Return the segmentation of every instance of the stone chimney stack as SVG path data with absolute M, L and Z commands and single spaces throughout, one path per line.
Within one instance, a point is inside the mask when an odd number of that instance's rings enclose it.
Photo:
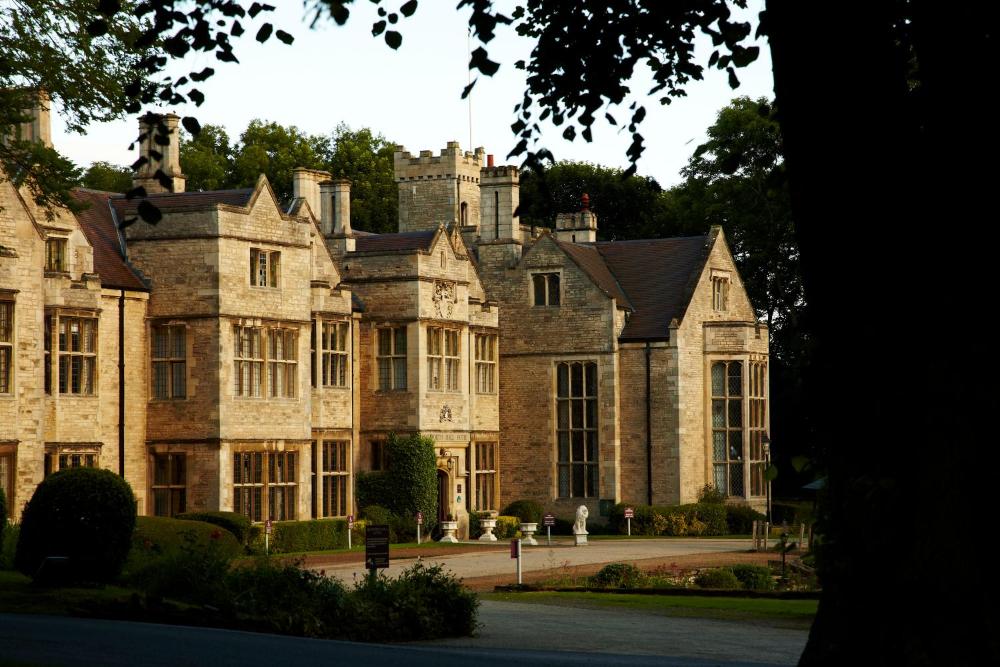
M 182 174 L 179 162 L 179 116 L 169 113 L 164 115 L 148 114 L 139 119 L 140 139 L 140 156 L 148 159 L 133 176 L 133 186 L 145 188 L 147 194 L 170 192 L 180 193 L 185 191 L 186 177 Z M 167 188 L 157 176 L 158 171 L 169 180 L 170 184 Z M 166 137 L 161 132 L 161 126 L 166 128 Z
M 315 217 L 320 220 L 322 232 L 326 235 L 330 233 L 329 229 L 323 226 L 322 201 L 320 190 L 320 184 L 330 179 L 330 172 L 307 169 L 302 167 L 293 169 L 293 197 L 305 199 Z
M 493 166 L 491 156 L 486 166 L 480 170 L 480 199 L 481 221 L 479 232 L 481 241 L 492 241 L 502 239 L 515 239 L 520 240 L 519 225 L 514 215 L 519 205 L 519 169 L 515 166 Z
M 597 228 L 597 216 L 589 209 L 589 194 L 583 193 L 581 204 L 581 210 L 576 213 L 559 213 L 556 218 L 556 238 L 562 241 L 578 243 L 596 242 Z
M 352 231 L 350 215 L 350 196 L 351 182 L 347 179 L 330 179 L 320 183 L 320 191 L 322 202 L 322 226 L 324 233 L 328 238 L 328 246 L 334 254 L 341 255 L 355 250 L 356 244 Z

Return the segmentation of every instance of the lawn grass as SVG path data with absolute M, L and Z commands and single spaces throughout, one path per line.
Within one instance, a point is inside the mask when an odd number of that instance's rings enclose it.
M 0 612 L 61 615 L 78 615 L 82 609 L 91 608 L 96 605 L 120 603 L 129 600 L 133 593 L 131 589 L 114 586 L 49 588 L 34 585 L 28 577 L 16 571 L 0 570 Z
M 668 616 L 711 618 L 721 620 L 766 622 L 788 627 L 807 628 L 815 617 L 818 601 L 750 598 L 653 595 L 635 595 L 615 593 L 564 592 L 541 591 L 518 593 L 491 593 L 479 594 L 482 599 L 521 603 L 542 604 L 604 609 L 612 608 L 662 614 Z

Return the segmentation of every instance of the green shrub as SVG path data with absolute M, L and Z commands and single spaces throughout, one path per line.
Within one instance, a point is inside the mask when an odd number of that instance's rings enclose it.
M 541 523 L 544 511 L 541 504 L 533 500 L 522 499 L 511 502 L 501 513 L 502 515 L 518 517 L 522 523 Z
M 328 638 L 345 637 L 344 628 L 347 591 L 339 581 L 302 568 L 300 563 L 283 563 L 267 558 L 258 558 L 253 563 L 230 570 L 224 580 L 228 595 L 225 601 L 230 605 L 235 613 L 259 626 L 275 632 L 309 637 Z
M 592 586 L 614 588 L 634 588 L 642 584 L 645 578 L 642 572 L 636 566 L 626 563 L 612 563 L 605 566 L 589 579 Z
M 129 585 L 142 591 L 151 599 L 160 600 L 167 598 L 193 603 L 223 606 L 227 596 L 224 580 L 233 557 L 243 550 L 234 535 L 219 527 L 203 522 L 171 519 L 164 517 L 139 517 L 140 527 L 136 531 L 143 543 L 134 546 L 123 577 Z M 154 542 L 144 535 L 156 535 L 159 542 Z
M 684 505 L 679 507 L 685 508 L 689 529 L 689 534 L 693 534 L 691 525 L 695 519 L 705 524 L 704 530 L 697 534 L 715 536 L 727 534 L 726 509 L 725 505 L 710 503 L 698 503 L 693 505 Z
M 741 583 L 731 569 L 727 568 L 714 568 L 712 569 L 704 570 L 695 577 L 694 583 L 701 588 L 720 589 L 737 589 L 742 588 Z
M 347 522 L 343 519 L 320 519 L 316 520 L 273 522 L 273 532 L 270 538 L 270 550 L 275 553 L 287 553 L 347 548 Z
M 244 549 L 233 534 L 217 526 L 205 522 L 175 519 L 166 517 L 143 517 L 137 517 L 127 561 L 122 573 L 122 580 L 143 590 L 154 590 L 159 586 L 168 591 L 173 568 L 183 569 L 187 557 L 207 563 L 216 557 L 228 561 L 242 553 Z M 181 574 L 182 581 L 188 581 L 187 575 Z M 193 582 L 199 573 L 192 573 Z
M 497 524 L 494 532 L 498 539 L 512 539 L 518 534 L 520 527 L 520 518 L 513 516 L 506 516 L 502 515 L 497 517 Z
M 250 544 L 252 522 L 249 517 L 235 512 L 214 511 L 210 512 L 194 512 L 179 514 L 175 518 L 182 520 L 203 521 L 224 528 L 234 535 L 240 543 L 245 546 Z
M 698 497 L 698 503 L 709 504 L 725 504 L 726 500 L 726 496 L 722 491 L 717 489 L 713 484 L 705 484 L 699 492 Z
M 0 553 L 3 549 L 4 535 L 7 525 L 7 518 L 8 516 L 7 511 L 6 498 L 3 489 L 0 487 Z
M 751 590 L 766 591 L 774 589 L 774 582 L 771 570 L 765 566 L 746 564 L 738 564 L 730 568 L 734 575 L 740 582 L 744 588 Z
M 107 470 L 92 468 L 73 468 L 56 472 L 43 480 L 24 509 L 15 559 L 17 569 L 30 576 L 35 576 L 47 556 L 64 556 L 69 558 L 68 570 L 63 574 L 71 581 L 109 582 L 117 577 L 126 561 L 136 520 L 134 494 L 124 479 Z
M 364 545 L 365 541 L 366 527 L 368 523 L 365 519 L 361 519 L 355 521 L 351 530 L 352 542 L 352 546 Z
M 471 635 L 477 625 L 476 619 L 479 602 L 477 596 L 463 587 L 452 574 L 445 573 L 440 565 L 427 566 L 419 562 L 392 580 L 381 575 L 364 578 L 348 596 L 345 628 L 350 639 L 368 641 L 406 641 Z
M 369 505 L 362 510 L 362 515 L 366 521 L 366 525 L 387 525 L 390 529 L 390 542 L 394 543 L 398 541 L 395 533 L 394 526 L 396 518 L 391 511 L 384 507 L 379 505 Z
M 10 570 L 14 568 L 15 553 L 20 530 L 19 524 L 9 524 L 6 529 L 4 541 L 0 550 L 0 570 Z
M 765 516 L 752 508 L 748 505 L 742 504 L 730 504 L 726 506 L 726 518 L 728 533 L 737 535 L 750 534 L 752 530 L 753 521 L 764 520 Z
M 424 516 L 423 532 L 429 535 L 437 523 L 437 466 L 433 439 L 417 434 L 401 437 L 391 433 L 385 445 L 389 464 L 389 470 L 359 474 L 357 485 L 358 504 L 366 511 L 368 506 L 377 505 L 386 508 L 397 517 L 394 529 L 399 540 L 414 538 L 416 533 L 415 515 L 420 510 Z
M 357 503 L 363 514 L 367 507 L 375 505 L 380 506 L 387 505 L 390 501 L 390 480 L 386 471 L 373 471 L 369 472 L 357 472 L 356 477 L 356 485 L 355 490 Z

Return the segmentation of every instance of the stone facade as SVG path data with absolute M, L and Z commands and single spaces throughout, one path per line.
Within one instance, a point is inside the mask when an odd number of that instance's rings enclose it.
M 395 152 L 400 212 L 400 233 L 375 235 L 351 230 L 349 183 L 317 170 L 295 170 L 293 202 L 278 202 L 265 178 L 245 190 L 186 193 L 172 143 L 157 166 L 175 189 L 147 195 L 164 216 L 157 226 L 136 219 L 136 203 L 116 194 L 78 190 L 83 212 L 42 211 L 7 181 L 0 182 L 0 356 L 0 448 L 0 476 L 16 516 L 46 473 L 70 465 L 98 465 L 123 474 L 136 492 L 140 514 L 206 510 L 240 510 L 256 520 L 342 516 L 355 512 L 355 474 L 384 467 L 382 444 L 391 433 L 433 436 L 438 462 L 440 518 L 452 515 L 466 535 L 471 511 L 498 510 L 517 498 L 534 498 L 567 519 L 583 503 L 598 521 L 613 502 L 690 503 L 706 483 L 724 484 L 732 500 L 760 505 L 759 445 L 766 428 L 767 331 L 756 320 L 721 230 L 698 238 L 598 243 L 598 219 L 588 206 L 558 217 L 554 231 L 523 227 L 517 220 L 519 170 L 450 143 L 440 154 Z M 135 182 L 159 181 L 148 166 Z

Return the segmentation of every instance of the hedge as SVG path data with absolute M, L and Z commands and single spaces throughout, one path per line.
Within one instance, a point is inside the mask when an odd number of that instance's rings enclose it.
M 725 535 L 728 531 L 726 516 L 726 506 L 712 503 L 694 503 L 685 505 L 667 506 L 627 505 L 634 508 L 634 516 L 631 522 L 632 533 L 642 535 L 663 535 L 674 536 L 681 535 L 706 536 Z M 609 527 L 616 533 L 623 534 L 627 533 L 627 522 L 624 516 L 625 503 L 614 505 L 609 515 Z
M 356 490 L 358 505 L 362 510 L 372 505 L 385 506 L 396 518 L 395 529 L 400 539 L 416 535 L 415 515 L 418 510 L 424 513 L 423 531 L 428 535 L 437 524 L 437 466 L 433 439 L 419 434 L 401 437 L 391 433 L 386 443 L 386 451 L 389 462 L 388 470 L 358 474 Z
M 122 574 L 123 581 L 144 590 L 151 590 L 168 595 L 180 594 L 170 589 L 177 586 L 175 579 L 195 579 L 188 582 L 192 585 L 205 583 L 200 579 L 204 572 L 191 572 L 185 575 L 184 570 L 198 569 L 208 563 L 219 563 L 218 570 L 243 551 L 243 547 L 229 531 L 206 522 L 165 517 L 141 516 L 136 519 L 127 561 Z
M 341 549 L 347 547 L 347 522 L 343 519 L 320 519 L 316 520 L 272 522 L 273 531 L 269 541 L 270 551 L 274 553 L 285 553 Z
M 543 508 L 541 504 L 533 500 L 518 500 L 509 504 L 501 513 L 501 515 L 518 517 L 521 522 L 530 523 L 541 523 L 543 516 Z
M 251 522 L 248 516 L 234 512 L 216 511 L 208 511 L 204 512 L 192 512 L 180 514 L 174 518 L 181 520 L 199 521 L 212 524 L 225 529 L 234 535 L 241 544 L 248 545 L 251 535 Z

